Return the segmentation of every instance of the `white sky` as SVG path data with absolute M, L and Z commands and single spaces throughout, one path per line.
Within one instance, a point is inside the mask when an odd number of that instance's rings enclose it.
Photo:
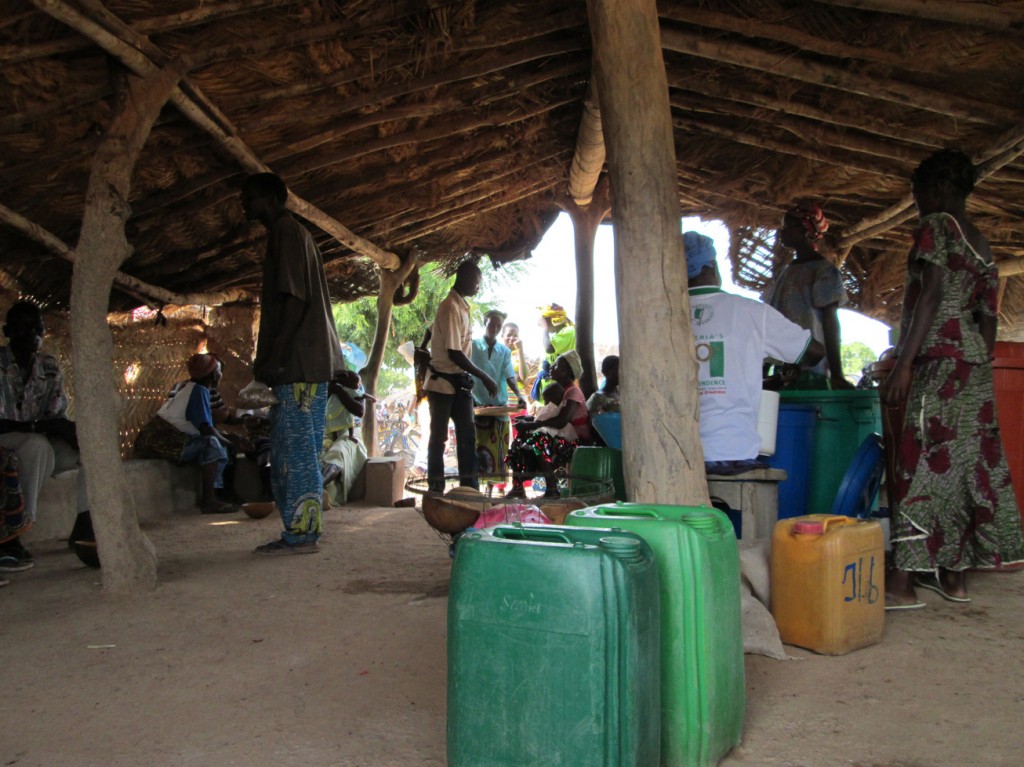
M 562 213 L 534 252 L 522 277 L 514 282 L 502 280 L 488 294 L 479 296 L 494 302 L 520 326 L 526 354 L 532 357 L 541 357 L 540 328 L 536 325 L 539 317 L 538 307 L 557 302 L 566 308 L 571 318 L 575 319 L 576 282 L 573 229 L 569 215 Z M 596 345 L 618 345 L 618 331 L 615 292 L 613 232 L 611 226 L 601 225 L 595 241 L 594 265 L 595 279 L 594 295 L 595 307 L 594 336 Z M 843 343 L 861 341 L 878 354 L 889 347 L 887 325 L 850 310 L 839 310 Z M 703 222 L 698 218 L 683 218 L 681 231 L 696 230 L 714 239 L 725 290 L 757 299 L 759 295 L 733 285 L 728 256 L 729 241 L 727 229 L 719 221 Z

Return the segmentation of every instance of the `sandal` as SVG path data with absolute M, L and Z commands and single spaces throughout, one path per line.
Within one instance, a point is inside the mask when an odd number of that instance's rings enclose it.
M 278 539 L 259 546 L 254 549 L 254 553 L 265 555 L 278 555 L 311 554 L 318 553 L 321 549 L 316 541 L 294 544 L 289 544 L 282 539 Z
M 922 609 L 926 607 L 925 603 L 919 600 L 911 601 L 888 592 L 885 592 L 885 611 L 910 610 Z
M 970 596 L 962 597 L 951 594 L 944 589 L 938 577 L 935 574 L 929 573 L 915 576 L 915 586 L 930 590 L 938 594 L 948 601 L 958 603 L 967 603 L 971 602 Z
M 216 506 L 204 507 L 200 509 L 200 514 L 225 514 L 236 513 L 242 511 L 242 507 L 236 504 L 226 502 Z

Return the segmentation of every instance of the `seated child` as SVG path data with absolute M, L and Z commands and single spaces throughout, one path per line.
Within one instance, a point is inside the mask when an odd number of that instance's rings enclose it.
M 228 461 L 227 438 L 216 429 L 210 405 L 210 389 L 217 381 L 219 369 L 217 358 L 211 354 L 195 354 L 188 361 L 190 380 L 162 405 L 158 412 L 140 431 L 135 444 L 136 455 L 142 457 L 165 458 L 181 463 L 197 462 L 201 467 L 202 493 L 200 507 L 201 513 L 232 513 L 240 510 L 240 506 L 218 499 L 218 490 L 223 490 L 223 473 Z
M 564 393 L 564 388 L 556 382 L 552 382 L 542 391 L 542 397 L 545 404 L 536 413 L 534 420 L 543 421 L 554 417 L 560 409 Z M 548 427 L 539 427 L 537 431 L 561 438 L 570 441 L 576 441 L 578 437 L 575 429 L 570 422 L 560 428 Z
M 364 416 L 366 402 L 373 400 L 363 389 L 360 376 L 352 371 L 346 370 L 337 374 L 328 386 L 329 397 L 327 405 L 323 452 L 321 459 L 321 470 L 325 492 L 332 505 L 346 503 L 355 480 L 367 459 L 366 449 L 356 436 L 355 426 L 358 419 Z

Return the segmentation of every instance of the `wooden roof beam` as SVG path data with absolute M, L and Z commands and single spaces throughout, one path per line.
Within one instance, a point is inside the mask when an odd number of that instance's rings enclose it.
M 741 90 L 708 78 L 688 76 L 673 76 L 669 73 L 670 87 L 676 90 L 701 94 L 718 100 L 740 103 L 782 114 L 786 114 L 844 128 L 851 128 L 887 139 L 916 144 L 928 149 L 938 149 L 954 137 L 951 133 L 946 133 L 913 131 L 903 134 L 889 121 L 879 119 L 865 112 L 852 116 L 794 101 L 785 101 L 748 88 Z
M 483 206 L 473 205 L 461 211 L 447 211 L 434 217 L 432 221 L 420 227 L 393 240 L 397 244 L 412 243 L 437 231 L 447 229 L 461 222 L 497 209 L 514 204 L 522 200 L 550 190 L 563 183 L 562 179 L 552 178 L 533 183 L 525 189 L 511 195 L 503 196 L 491 204 Z
M 801 50 L 841 59 L 854 59 L 894 67 L 905 71 L 924 72 L 934 72 L 935 68 L 917 68 L 915 60 L 904 53 L 843 43 L 781 24 L 775 24 L 756 18 L 743 18 L 682 3 L 674 3 L 662 0 L 658 4 L 659 17 L 668 20 L 741 35 L 748 38 L 770 40 L 785 43 Z M 940 72 L 955 68 L 953 63 L 941 65 Z
M 130 25 L 139 34 L 165 33 L 209 23 L 240 14 L 253 13 L 275 7 L 295 4 L 300 0 L 235 0 L 211 5 L 202 5 L 193 9 L 139 20 Z M 86 49 L 92 44 L 86 37 L 76 36 L 29 45 L 0 45 L 0 64 L 13 64 Z
M 397 52 L 390 52 L 386 58 L 352 65 L 331 74 L 302 82 L 267 88 L 257 93 L 248 94 L 243 98 L 222 102 L 226 110 L 255 108 L 277 100 L 305 95 L 351 83 L 367 78 L 378 80 L 388 72 L 413 64 L 421 66 L 430 60 L 420 50 L 408 50 L 402 55 Z M 524 43 L 551 35 L 552 33 L 585 25 L 585 20 L 573 10 L 552 15 L 518 27 L 505 36 L 480 39 L 475 34 L 452 41 L 453 47 L 445 53 L 451 56 L 482 51 L 491 51 L 507 46 L 514 46 L 521 49 Z
M 894 227 L 913 217 L 914 198 L 908 194 L 895 204 L 875 215 L 864 219 L 856 225 L 847 228 L 842 237 L 838 240 L 836 249 L 839 256 L 840 265 L 848 255 L 851 248 L 859 242 L 869 239 Z M 978 154 L 976 158 L 976 184 L 980 182 L 1024 154 L 1024 121 L 1002 135 L 990 148 Z
M 935 21 L 941 21 L 959 25 L 980 27 L 1010 34 L 1024 31 L 1024 8 L 1018 3 L 998 5 L 981 2 L 957 2 L 950 0 L 815 0 L 821 4 L 837 6 Z
M 758 148 L 804 158 L 812 161 L 845 168 L 849 168 L 881 176 L 899 175 L 900 168 L 891 165 L 886 166 L 864 162 L 858 158 L 847 155 L 837 156 L 831 153 L 828 147 L 819 150 L 807 146 L 795 145 L 764 136 L 722 126 L 717 124 L 713 125 L 691 118 L 673 117 L 672 123 L 675 127 L 703 134 L 708 134 Z
M 853 73 L 839 66 L 768 52 L 752 45 L 731 41 L 705 39 L 698 33 L 663 27 L 661 31 L 662 46 L 665 50 L 759 71 L 845 92 L 899 104 L 903 106 L 956 117 L 967 121 L 986 124 L 1015 123 L 1021 119 L 1021 112 L 1017 109 L 961 96 L 957 96 L 889 79 Z
M 237 290 L 220 291 L 209 293 L 176 293 L 145 282 L 119 271 L 114 276 L 114 283 L 117 287 L 147 303 L 153 301 L 160 305 L 200 305 L 213 306 L 231 302 L 250 301 L 255 297 L 247 291 Z M 72 249 L 60 239 L 44 228 L 5 206 L 0 203 L 0 220 L 22 234 L 70 263 L 74 263 L 75 259 Z
M 110 32 L 94 20 L 80 13 L 62 0 L 30 0 L 36 7 L 88 37 L 138 75 L 145 76 L 155 71 L 159 67 L 138 49 L 145 44 L 132 32 L 133 40 L 126 40 Z M 188 96 L 180 86 L 170 99 L 191 121 L 204 130 L 249 173 L 266 172 L 270 170 L 239 138 L 235 129 L 223 115 L 203 107 L 209 104 L 196 86 L 183 81 L 183 86 L 193 94 Z M 387 252 L 356 235 L 337 221 L 305 200 L 289 192 L 287 207 L 334 237 L 351 249 L 369 258 L 382 267 L 391 270 L 398 268 L 402 262 L 396 254 Z
M 549 101 L 531 110 L 515 114 L 495 110 L 490 114 L 483 117 L 469 118 L 465 115 L 459 114 L 425 127 L 364 142 L 330 153 L 322 153 L 298 159 L 283 167 L 288 176 L 300 176 L 360 157 L 408 144 L 418 144 L 445 139 L 473 132 L 483 128 L 512 125 L 541 115 L 577 101 L 577 97 L 566 97 L 553 101 Z

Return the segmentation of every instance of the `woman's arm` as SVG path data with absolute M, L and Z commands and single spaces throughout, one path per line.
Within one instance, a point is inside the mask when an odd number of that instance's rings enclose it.
M 943 286 L 942 269 L 935 264 L 924 263 L 922 274 L 922 290 L 915 307 L 906 336 L 902 341 L 900 354 L 889 376 L 882 385 L 880 392 L 882 400 L 885 404 L 893 406 L 905 401 L 910 388 L 912 364 L 919 353 L 935 318 L 942 296 Z

